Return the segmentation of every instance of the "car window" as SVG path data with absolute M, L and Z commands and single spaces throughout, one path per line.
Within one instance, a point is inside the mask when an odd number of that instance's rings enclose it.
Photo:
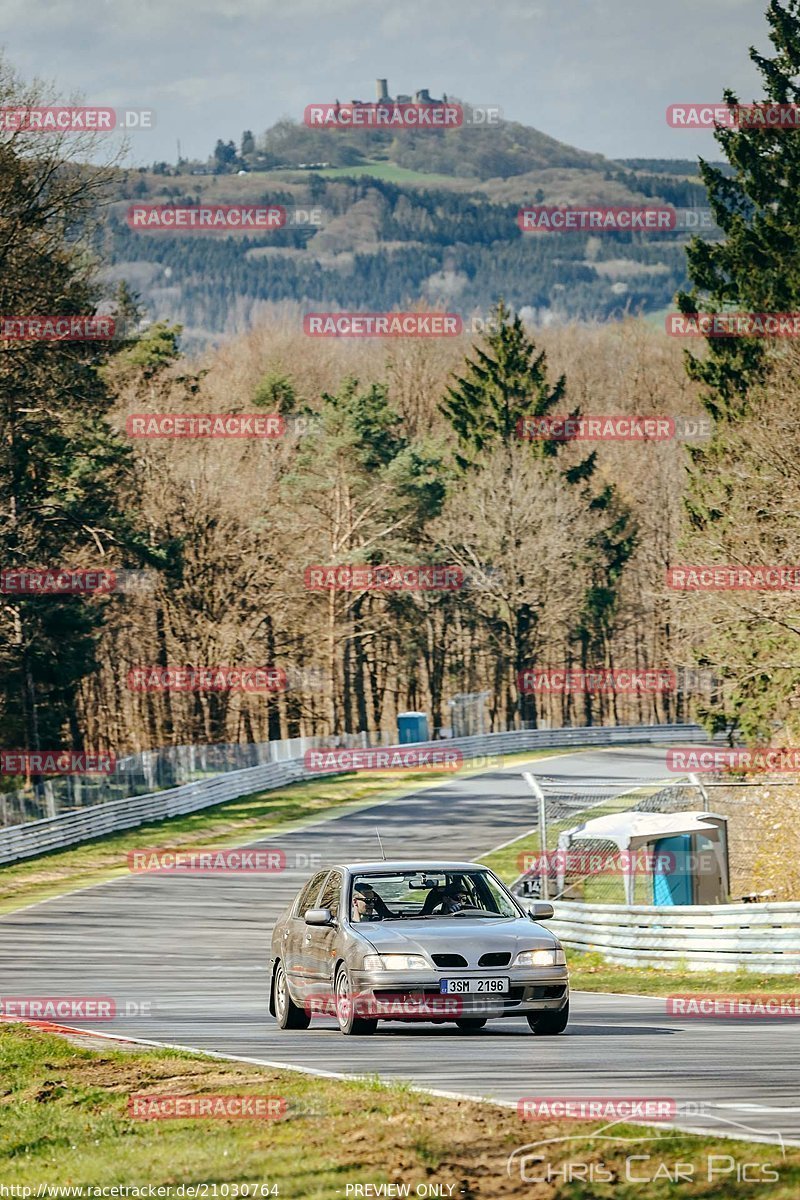
M 340 874 L 334 871 L 330 873 L 318 901 L 318 907 L 327 907 L 335 918 L 339 912 L 341 891 L 342 887 L 342 879 Z
M 429 869 L 375 872 L 354 875 L 351 895 L 352 921 L 424 919 L 448 916 L 454 911 L 462 914 L 461 919 L 480 919 L 492 916 L 515 918 L 520 917 L 520 911 L 504 889 L 493 877 L 483 870 L 452 871 L 433 868 Z
M 321 871 L 316 874 L 305 886 L 300 893 L 294 908 L 294 915 L 302 916 L 309 908 L 314 907 L 314 902 L 320 888 L 328 873 L 327 871 Z

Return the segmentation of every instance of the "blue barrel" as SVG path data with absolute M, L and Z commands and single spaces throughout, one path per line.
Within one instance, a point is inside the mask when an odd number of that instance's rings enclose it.
M 399 744 L 403 744 L 429 741 L 428 723 L 427 714 L 423 712 L 407 712 L 398 714 L 398 736 Z

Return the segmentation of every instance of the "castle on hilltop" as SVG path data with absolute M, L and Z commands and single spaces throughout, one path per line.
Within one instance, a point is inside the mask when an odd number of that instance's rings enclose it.
M 399 94 L 393 98 L 388 94 L 388 80 L 378 78 L 376 82 L 376 100 L 369 102 L 358 100 L 351 100 L 350 104 L 362 106 L 382 104 L 407 104 L 412 103 L 424 105 L 440 105 L 447 102 L 447 96 L 443 95 L 442 99 L 436 99 L 431 97 L 427 88 L 419 89 L 412 95 Z

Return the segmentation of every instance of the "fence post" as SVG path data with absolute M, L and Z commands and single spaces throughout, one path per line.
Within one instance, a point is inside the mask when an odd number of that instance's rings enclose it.
M 547 848 L 546 798 L 543 790 L 533 774 L 529 772 L 524 772 L 523 777 L 538 801 L 538 817 L 540 841 L 540 897 L 544 900 L 549 899 L 549 868 Z
M 709 796 L 707 790 L 700 780 L 697 774 L 691 773 L 687 776 L 691 784 L 698 789 L 707 808 L 709 805 Z

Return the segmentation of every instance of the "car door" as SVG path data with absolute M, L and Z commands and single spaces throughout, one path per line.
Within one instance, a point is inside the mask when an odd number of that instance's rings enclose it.
M 305 930 L 310 927 L 305 926 L 304 915 L 307 910 L 316 906 L 315 902 L 321 887 L 329 872 L 325 870 L 316 873 L 301 891 L 292 909 L 284 930 L 282 954 L 291 989 L 295 996 L 303 996 L 307 986 L 309 963 L 305 943 Z
M 333 971 L 336 959 L 336 944 L 339 931 L 339 920 L 343 882 L 341 871 L 332 870 L 327 877 L 314 907 L 329 908 L 336 924 L 328 926 L 306 926 L 304 940 L 310 974 L 309 983 L 324 996 L 331 994 L 333 979 Z

